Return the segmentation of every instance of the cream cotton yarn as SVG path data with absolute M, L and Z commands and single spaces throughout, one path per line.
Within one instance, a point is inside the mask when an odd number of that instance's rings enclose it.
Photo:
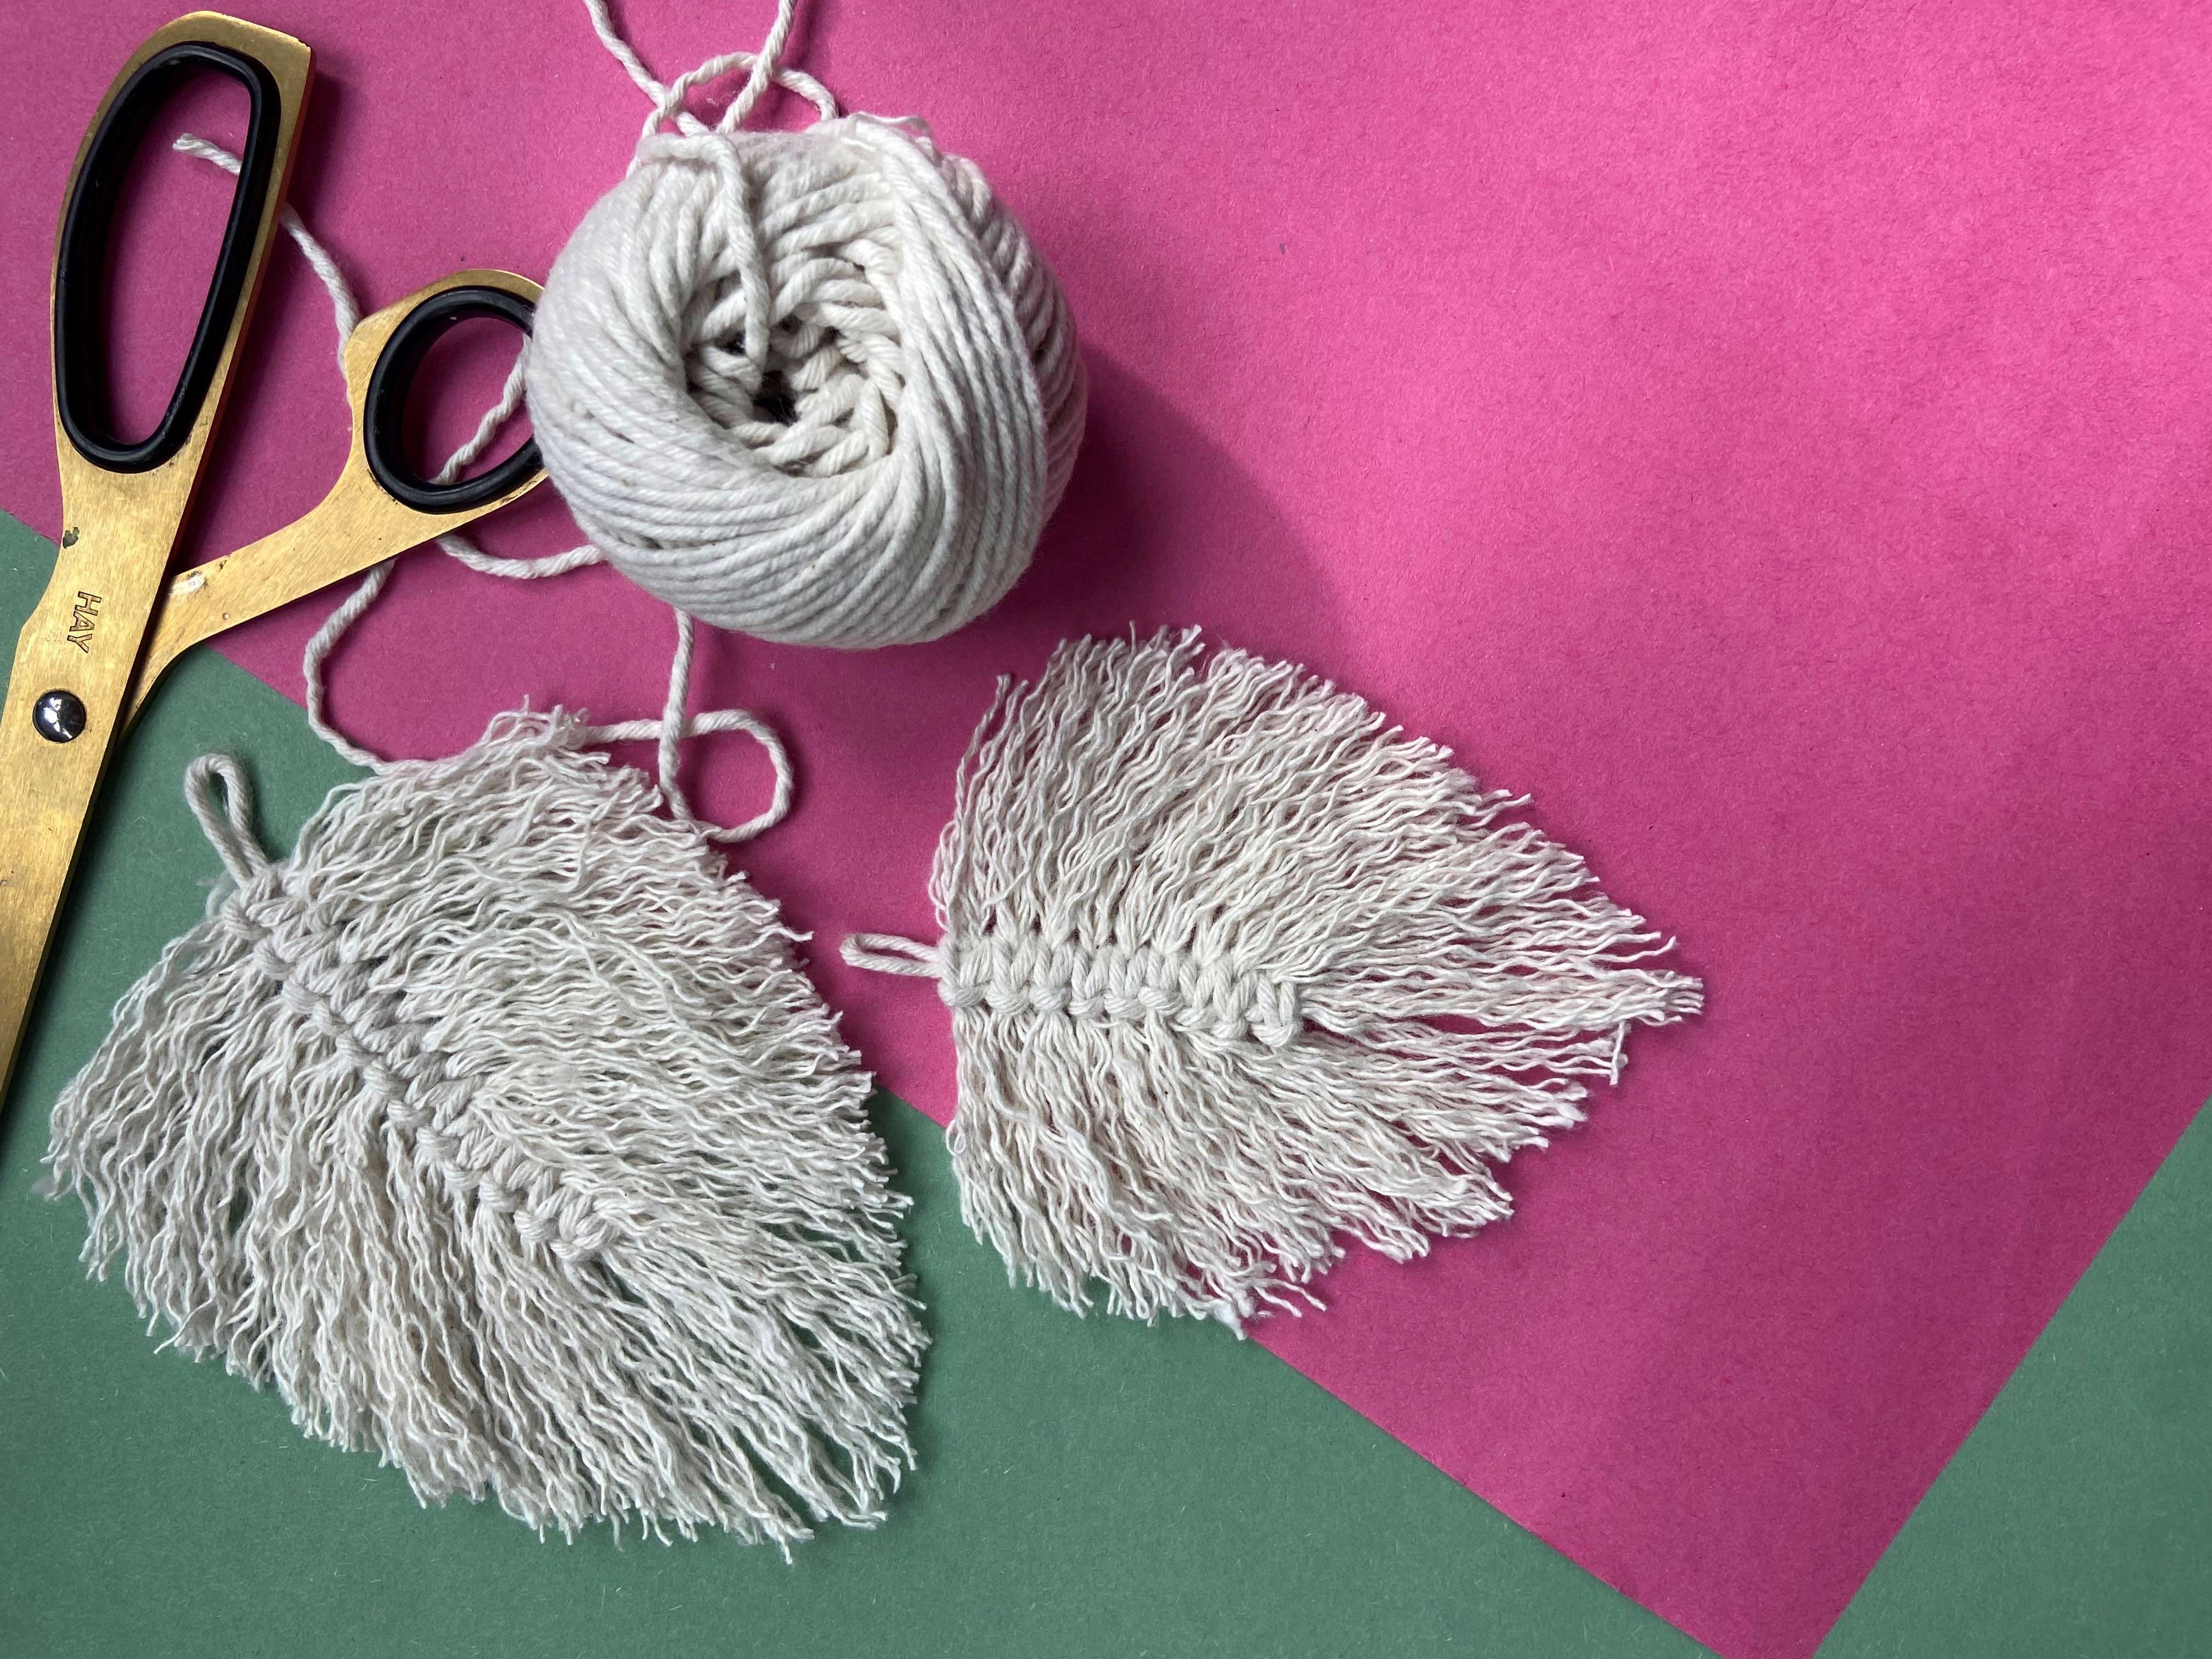
M 1195 634 L 1063 644 L 1034 687 L 1002 685 L 971 746 L 932 876 L 936 943 L 860 934 L 843 947 L 855 966 L 932 978 L 951 1013 L 960 1093 L 949 1139 L 966 1220 L 1018 1277 L 1079 1311 L 1102 1287 L 1110 1310 L 1149 1320 L 1164 1312 L 1242 1322 L 1285 1305 L 1354 1238 L 1401 1261 L 1510 1212 L 1490 1166 L 1581 1120 L 1588 1079 L 1616 1079 L 1632 1027 L 1669 1024 L 1701 1008 L 1698 981 L 1655 963 L 1670 946 L 1597 890 L 1583 860 L 1512 815 L 1522 801 L 1479 788 L 1441 747 L 1398 731 L 1364 702 L 1292 666 L 1226 649 L 1206 658 Z
M 796 1 L 781 0 L 774 29 L 758 54 L 732 53 L 663 87 L 613 27 L 604 0 L 586 0 L 595 27 L 655 106 L 627 176 L 590 210 L 553 266 L 540 305 L 526 379 L 533 425 L 549 474 L 605 558 L 651 592 L 707 623 L 784 643 L 864 647 L 936 639 L 995 604 L 1021 573 L 1066 483 L 1083 428 L 1085 379 L 1066 306 L 1051 273 L 972 163 L 938 149 L 920 122 L 843 115 L 817 82 L 777 66 Z M 799 134 L 740 130 L 773 80 L 811 100 L 823 118 Z M 745 86 L 711 129 L 684 107 L 693 86 L 738 64 L 750 66 Z

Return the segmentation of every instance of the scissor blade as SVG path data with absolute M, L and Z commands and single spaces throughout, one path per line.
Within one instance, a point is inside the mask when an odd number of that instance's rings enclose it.
M 19 844 L 0 854 L 7 861 L 0 869 L 0 1090 L 11 1074 L 58 909 L 67 884 L 83 812 L 88 807 L 95 778 L 79 798 L 47 797 L 52 811 L 38 828 L 51 838 L 43 848 L 35 848 L 12 836 Z
M 94 575 L 94 562 L 64 553 L 45 597 L 23 627 L 0 716 L 0 1097 L 12 1069 L 55 917 L 74 864 L 82 830 L 118 722 L 120 696 L 144 630 L 152 585 L 142 582 L 136 595 Z

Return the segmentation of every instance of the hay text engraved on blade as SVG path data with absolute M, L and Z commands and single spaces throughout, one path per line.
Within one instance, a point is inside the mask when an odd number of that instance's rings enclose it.
M 71 623 L 66 636 L 69 642 L 85 653 L 89 654 L 89 641 L 94 630 L 102 596 L 88 591 L 79 590 L 72 611 Z

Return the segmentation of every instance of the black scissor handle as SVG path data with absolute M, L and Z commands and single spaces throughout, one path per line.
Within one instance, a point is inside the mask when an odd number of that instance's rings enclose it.
M 57 258 L 53 313 L 56 403 L 59 425 L 82 457 L 106 471 L 133 473 L 150 471 L 174 455 L 189 436 L 210 391 L 253 273 L 258 228 L 274 179 L 283 124 L 279 88 L 269 68 L 247 53 L 213 40 L 184 40 L 161 50 L 138 66 L 113 94 L 82 156 L 63 220 Z M 109 343 L 106 301 L 112 228 L 126 170 L 161 103 L 183 82 L 207 70 L 223 74 L 242 85 L 250 99 L 248 128 L 239 179 L 210 286 L 185 363 L 160 422 L 146 438 L 128 443 L 115 432 L 106 374 Z
M 415 379 L 431 348 L 446 331 L 461 321 L 478 318 L 505 319 L 526 335 L 532 331 L 535 310 L 530 301 L 501 288 L 465 285 L 442 289 L 415 307 L 398 323 L 377 358 L 364 398 L 362 436 L 365 458 L 376 483 L 401 503 L 425 514 L 447 514 L 480 507 L 520 488 L 539 470 L 538 450 L 532 438 L 483 474 L 444 484 L 433 483 L 406 461 L 404 438 L 404 413 Z

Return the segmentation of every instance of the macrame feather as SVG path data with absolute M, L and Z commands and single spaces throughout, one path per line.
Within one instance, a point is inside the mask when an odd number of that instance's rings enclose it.
M 903 1420 L 925 1341 L 902 1270 L 882 1148 L 862 1116 L 870 1084 L 794 961 L 775 906 L 720 866 L 696 827 L 659 817 L 647 781 L 580 747 L 586 728 L 562 714 L 503 717 L 473 750 L 441 763 L 402 763 L 334 793 L 277 864 L 254 845 L 242 780 L 227 760 L 201 760 L 187 786 L 234 880 L 122 1002 L 111 1033 L 53 1114 L 52 1176 L 88 1206 L 88 1261 L 101 1274 L 118 1253 L 140 1310 L 185 1350 L 276 1387 L 307 1432 L 399 1465 L 423 1501 L 486 1494 L 541 1530 L 607 1519 L 790 1544 L 816 1519 L 872 1523 L 911 1456 Z
M 1203 662 L 1196 632 L 1146 641 L 1091 640 L 1062 645 L 1034 689 L 1006 686 L 970 750 L 931 883 L 942 937 L 933 947 L 865 934 L 846 943 L 856 964 L 934 977 L 952 1015 L 960 1096 L 950 1139 L 967 1220 L 1021 1278 L 1079 1310 L 1097 1282 L 1114 1312 L 1212 1316 L 1235 1326 L 1279 1304 L 1340 1256 L 1345 1235 L 1401 1261 L 1510 1212 L 1490 1165 L 1581 1119 L 1588 1079 L 1617 1079 L 1630 1026 L 1669 1023 L 1700 1008 L 1697 981 L 1650 964 L 1668 945 L 1595 889 L 1583 860 L 1511 815 L 1522 801 L 1482 790 L 1436 744 L 1401 733 L 1362 701 L 1291 666 L 1226 650 Z

